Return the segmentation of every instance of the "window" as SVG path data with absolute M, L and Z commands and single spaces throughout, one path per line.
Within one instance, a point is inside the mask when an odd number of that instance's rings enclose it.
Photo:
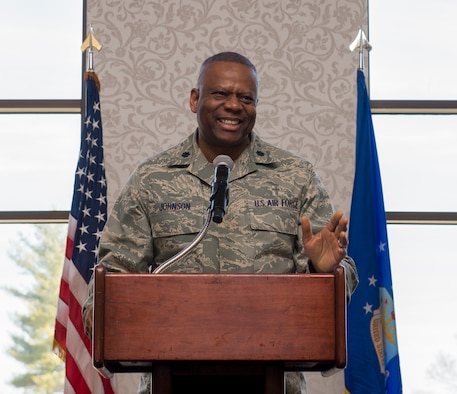
M 370 84 L 371 100 L 456 100 L 455 88 L 457 84 L 457 76 L 455 72 L 455 60 L 452 55 L 455 45 L 454 38 L 457 34 L 457 26 L 454 22 L 457 14 L 457 3 L 451 0 L 436 0 L 432 2 L 419 2 L 412 0 L 388 1 L 373 0 L 369 2 L 369 38 L 373 48 L 370 54 L 370 60 L 369 64 L 371 77 Z
M 9 191 L 0 195 L 0 206 L 2 211 L 35 211 L 68 210 L 71 204 L 73 185 L 73 175 L 77 161 L 79 144 L 81 115 L 77 114 L 1 114 L 0 119 L 0 129 L 7 133 L 8 143 L 0 145 L 0 176 L 4 190 Z
M 16 361 L 4 353 L 11 344 L 11 335 L 15 329 L 9 316 L 18 309 L 17 300 L 3 291 L 5 286 L 19 286 L 25 282 L 27 275 L 14 265 L 8 254 L 13 244 L 18 243 L 19 233 L 30 234 L 32 222 L 66 222 L 72 197 L 73 179 L 76 167 L 81 127 L 81 117 L 83 56 L 80 49 L 83 38 L 83 1 L 49 0 L 41 3 L 33 0 L 18 0 L 13 2 L 2 2 L 0 9 L 0 31 L 3 57 L 0 63 L 0 73 L 4 76 L 0 93 L 0 134 L 3 142 L 0 146 L 0 178 L 3 193 L 0 197 L 0 258 L 2 262 L 0 315 L 9 317 L 1 325 L 0 346 L 4 359 L 8 358 L 0 372 L 0 392 L 12 393 L 13 388 L 8 383 L 20 369 Z M 66 225 L 62 225 L 62 231 L 66 231 Z
M 44 3 L 27 0 L 3 3 L 0 15 L 0 34 L 11 39 L 3 40 L 3 50 L 9 61 L 0 62 L 0 73 L 5 76 L 0 95 L 0 129 L 8 144 L 2 144 L 0 149 L 1 163 L 0 178 L 7 192 L 0 199 L 0 219 L 13 219 L 24 216 L 14 211 L 41 211 L 31 216 L 53 218 L 60 216 L 56 212 L 45 214 L 45 211 L 67 210 L 71 203 L 68 181 L 73 178 L 78 152 L 81 116 L 82 76 L 82 55 L 80 49 L 83 36 L 83 1 L 64 2 L 56 0 L 50 0 Z
M 457 179 L 457 167 L 451 163 L 457 156 L 457 116 L 443 115 L 386 115 L 373 115 L 378 149 L 380 155 L 379 159 L 381 168 L 386 207 L 387 211 L 406 212 L 457 212 L 457 200 L 455 196 L 455 179 Z
M 0 16 L 0 27 L 2 34 L 2 50 L 5 56 L 0 64 L 0 73 L 6 77 L 0 93 L 0 99 L 5 100 L 22 99 L 77 99 L 81 97 L 81 61 L 82 57 L 80 49 L 82 41 L 82 1 L 68 1 L 48 0 L 44 2 L 36 2 L 29 0 L 17 0 L 13 2 L 2 2 Z
M 369 84 L 387 217 L 398 336 L 399 353 L 404 393 L 421 392 L 434 393 L 453 392 L 451 388 L 430 375 L 444 367 L 439 357 L 452 361 L 457 353 L 457 324 L 452 311 L 453 287 L 452 279 L 456 272 L 453 247 L 457 234 L 457 202 L 455 198 L 456 171 L 453 158 L 457 157 L 457 104 L 455 100 L 457 84 L 453 38 L 457 30 L 452 18 L 457 14 L 457 3 L 451 0 L 427 2 L 385 0 L 381 1 L 371 0 L 369 4 L 369 40 L 373 48 L 369 55 Z

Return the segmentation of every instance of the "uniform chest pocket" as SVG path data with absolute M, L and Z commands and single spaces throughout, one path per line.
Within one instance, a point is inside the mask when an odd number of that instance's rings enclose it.
M 259 208 L 250 208 L 249 215 L 250 225 L 252 230 L 273 232 L 290 235 L 296 235 L 299 222 L 299 216 L 298 211 L 291 209 L 283 209 L 277 208 L 273 209 Z
M 199 209 L 200 210 L 175 210 L 155 213 L 150 219 L 151 221 L 152 234 L 153 238 L 160 238 L 183 235 L 190 234 L 195 234 L 199 232 L 203 225 L 206 215 L 204 211 Z

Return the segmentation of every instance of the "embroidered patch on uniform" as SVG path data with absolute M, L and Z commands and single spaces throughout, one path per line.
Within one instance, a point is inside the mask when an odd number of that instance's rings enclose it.
M 298 209 L 299 207 L 299 200 L 297 199 L 290 199 L 283 198 L 279 199 L 256 199 L 253 203 L 254 207 L 258 208 L 281 207 L 292 209 Z
M 191 208 L 191 203 L 189 202 L 162 202 L 164 203 L 159 203 L 158 202 L 157 207 L 159 211 L 173 211 L 190 210 Z

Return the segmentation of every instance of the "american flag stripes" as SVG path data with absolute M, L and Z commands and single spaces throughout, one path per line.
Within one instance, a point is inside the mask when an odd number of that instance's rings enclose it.
M 86 110 L 85 119 L 81 132 L 81 144 L 74 185 L 73 198 L 70 215 L 63 271 L 58 302 L 54 341 L 54 351 L 65 361 L 66 373 L 64 394 L 87 394 L 114 393 L 110 381 L 102 377 L 92 366 L 92 343 L 85 334 L 81 316 L 82 306 L 88 294 L 88 285 L 94 265 L 97 264 L 100 236 L 107 218 L 107 186 L 104 165 L 101 115 L 100 108 L 98 76 L 92 71 L 88 71 L 85 76 L 86 84 Z

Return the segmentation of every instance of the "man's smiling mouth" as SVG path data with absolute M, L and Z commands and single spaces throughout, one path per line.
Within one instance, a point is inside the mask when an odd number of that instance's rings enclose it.
M 220 122 L 227 125 L 239 125 L 241 122 L 241 120 L 237 119 L 219 119 L 219 123 Z

